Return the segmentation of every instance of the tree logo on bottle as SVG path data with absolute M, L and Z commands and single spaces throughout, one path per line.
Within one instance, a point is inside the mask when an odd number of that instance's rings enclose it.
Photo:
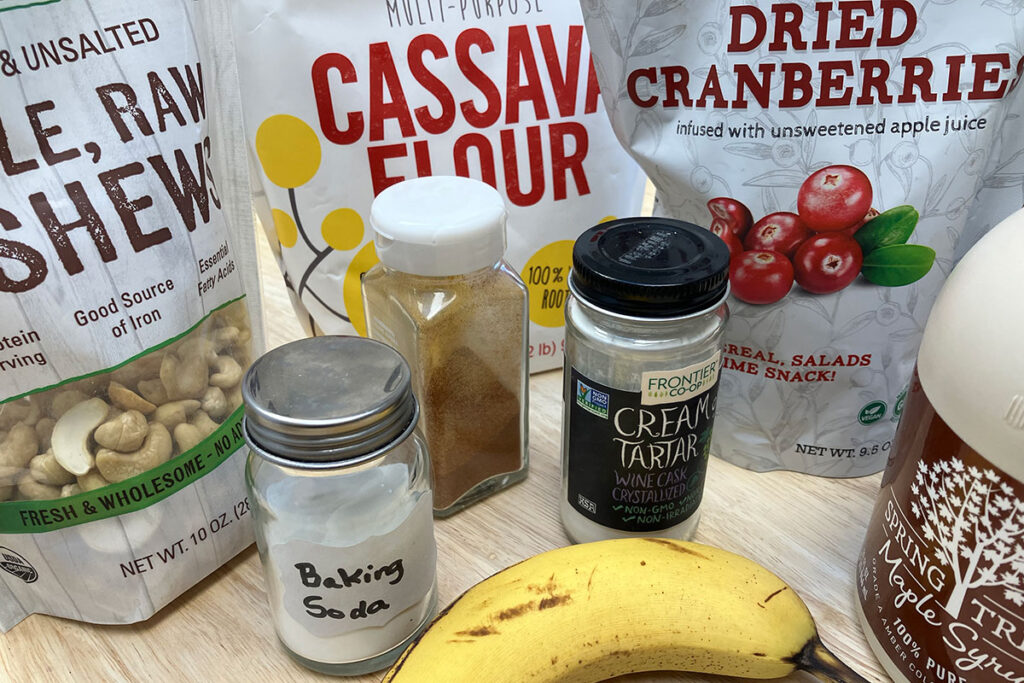
M 1024 502 L 1017 497 L 1013 487 L 992 469 L 965 466 L 960 460 L 946 460 L 929 465 L 920 461 L 911 490 L 912 495 L 911 512 L 921 523 L 921 535 L 934 546 L 933 555 L 940 565 L 949 569 L 954 584 L 943 608 L 954 618 L 958 618 L 968 591 L 980 588 L 1002 588 L 1002 598 L 1018 606 L 1024 606 Z
M 26 583 L 34 583 L 38 578 L 38 574 L 35 568 L 23 557 L 15 551 L 0 545 L 0 569 L 22 580 Z

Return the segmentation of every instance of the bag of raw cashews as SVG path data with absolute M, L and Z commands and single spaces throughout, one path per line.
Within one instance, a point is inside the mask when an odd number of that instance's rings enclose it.
M 924 324 L 938 289 L 956 261 L 992 225 L 1021 206 L 1024 177 L 1021 76 L 1022 36 L 1018 3 L 990 1 L 828 0 L 816 2 L 641 0 L 581 0 L 606 107 L 619 140 L 642 165 L 657 189 L 655 212 L 705 226 L 723 238 L 732 252 L 730 309 L 712 452 L 754 470 L 787 469 L 834 477 L 862 476 L 883 469 L 902 409 Z
M 530 370 L 535 372 L 561 365 L 565 301 L 573 241 L 584 230 L 604 220 L 639 212 L 645 183 L 640 168 L 618 145 L 602 106 L 578 3 L 574 0 L 235 0 L 232 5 L 245 124 L 257 186 L 254 204 L 277 255 L 298 317 L 310 334 L 366 334 L 359 278 L 378 261 L 369 220 L 370 203 L 382 190 L 405 179 L 433 175 L 454 175 L 477 178 L 497 188 L 508 206 L 507 259 L 529 286 Z M 465 350 L 454 348 L 445 351 L 455 357 Z
M 124 0 L 0 1 L 0 630 L 8 630 L 31 612 L 101 623 L 126 623 L 144 620 L 252 542 L 244 488 L 239 381 L 252 356 L 262 351 L 260 327 L 250 279 L 257 277 L 245 155 L 235 106 L 214 83 L 232 68 L 202 53 L 203 37 L 194 33 L 226 22 L 208 13 L 209 3 L 128 2 Z

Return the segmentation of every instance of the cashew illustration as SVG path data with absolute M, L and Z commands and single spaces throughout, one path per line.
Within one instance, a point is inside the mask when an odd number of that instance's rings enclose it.
M 144 415 L 137 410 L 130 410 L 108 420 L 96 428 L 93 437 L 97 444 L 103 447 L 123 452 L 130 452 L 139 448 L 143 442 L 148 432 L 148 424 Z
M 154 424 L 158 423 L 170 429 L 179 424 L 186 421 L 201 405 L 199 401 L 190 399 L 185 399 L 166 403 L 158 407 L 153 415 Z
M 68 471 L 76 475 L 84 475 L 93 465 L 94 457 L 90 449 L 90 438 L 93 432 L 107 417 L 110 408 L 101 398 L 92 398 L 83 401 L 67 410 L 57 421 L 54 427 L 51 439 L 51 446 L 58 463 Z
M 107 394 L 113 405 L 123 410 L 135 410 L 145 415 L 152 413 L 156 408 L 155 404 L 149 401 L 120 383 L 112 380 L 107 387 Z
M 142 445 L 137 451 L 130 453 L 122 453 L 102 447 L 96 454 L 96 466 L 102 476 L 112 482 L 120 482 L 149 470 L 167 461 L 171 455 L 173 446 L 171 436 L 168 430 L 163 424 L 153 423 Z
M 0 444 L 0 485 L 6 485 L 14 483 L 28 465 L 31 460 L 38 452 L 39 444 L 35 429 L 23 423 L 17 423 L 10 430 L 4 440 Z
M 52 451 L 48 451 L 33 458 L 29 464 L 29 470 L 33 478 L 40 483 L 52 486 L 63 486 L 76 481 L 76 477 L 63 468 L 57 461 Z

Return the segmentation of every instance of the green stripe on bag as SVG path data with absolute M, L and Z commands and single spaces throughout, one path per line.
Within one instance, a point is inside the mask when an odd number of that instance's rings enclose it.
M 214 470 L 244 444 L 242 426 L 243 408 L 239 407 L 214 433 L 197 446 L 159 466 L 127 480 L 92 491 L 65 498 L 42 501 L 21 501 L 0 503 L 0 534 L 41 533 L 56 530 L 132 512 L 143 509 L 180 491 Z

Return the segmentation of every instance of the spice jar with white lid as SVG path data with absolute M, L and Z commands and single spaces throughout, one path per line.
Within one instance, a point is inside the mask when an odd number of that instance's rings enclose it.
M 396 351 L 376 341 L 354 337 L 327 336 L 300 340 L 269 351 L 250 366 L 242 385 L 245 413 L 243 431 L 250 450 L 246 473 L 257 543 L 263 565 L 271 613 L 278 639 L 291 657 L 308 668 L 333 675 L 355 675 L 385 668 L 394 662 L 408 643 L 423 630 L 436 611 L 436 553 L 427 449 L 415 429 L 420 411 L 411 389 L 409 367 Z
M 527 475 L 528 309 L 526 286 L 511 266 L 504 261 L 506 208 L 500 193 L 484 182 L 461 177 L 437 176 L 407 180 L 386 189 L 376 198 L 370 211 L 376 250 L 381 262 L 363 276 L 362 286 L 369 336 L 395 347 L 412 366 L 412 384 L 422 407 L 421 428 L 429 448 L 432 463 L 435 516 L 447 516 L 520 480 Z
M 564 530 L 574 543 L 632 536 L 659 536 L 688 539 L 694 535 L 699 518 L 722 360 L 723 331 L 729 314 L 727 305 L 729 252 L 725 244 L 706 229 L 667 218 L 627 218 L 601 224 L 583 233 L 575 242 L 565 311 L 566 323 L 562 437 L 562 490 L 560 509 Z

